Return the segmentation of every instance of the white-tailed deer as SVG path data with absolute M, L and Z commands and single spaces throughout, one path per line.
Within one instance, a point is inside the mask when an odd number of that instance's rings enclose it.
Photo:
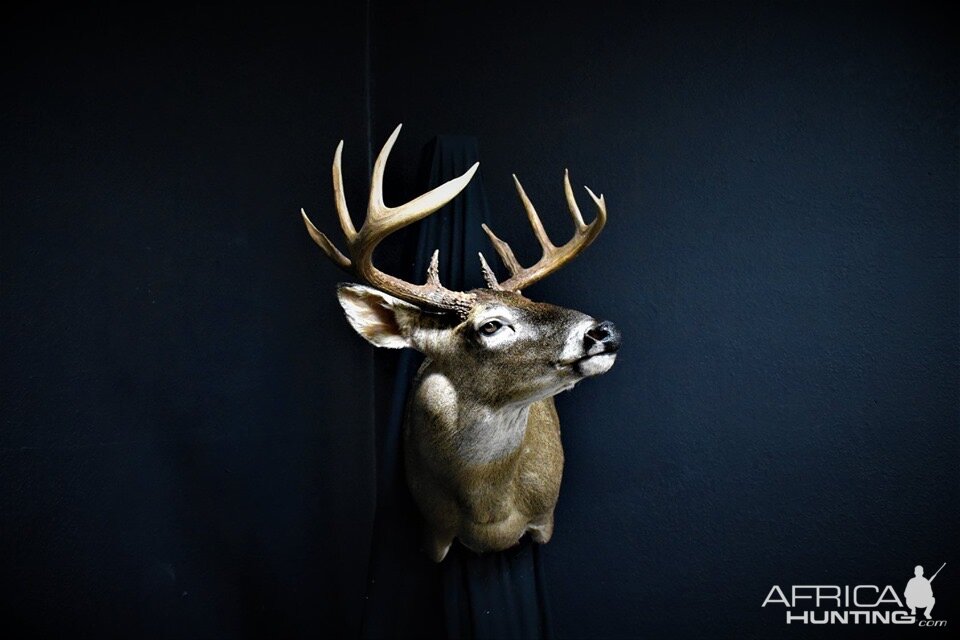
M 464 292 L 445 289 L 440 283 L 435 252 L 424 284 L 412 284 L 377 270 L 372 261 L 374 249 L 389 234 L 429 215 L 461 193 L 479 166 L 475 163 L 466 173 L 396 208 L 384 205 L 382 187 L 386 161 L 400 130 L 399 125 L 385 144 L 374 165 L 366 220 L 357 232 L 345 203 L 341 166 L 342 140 L 336 150 L 333 167 L 334 200 L 350 257 L 345 255 L 301 213 L 310 236 L 335 263 L 371 285 L 343 284 L 338 287 L 339 300 L 353 329 L 377 347 L 416 349 L 427 356 L 410 391 L 404 427 L 404 461 L 409 488 L 426 522 L 425 550 L 434 561 L 442 561 L 455 537 L 475 552 L 502 550 L 514 546 L 527 531 L 539 543 L 550 541 L 563 464 L 559 422 L 552 397 L 585 378 L 606 372 L 613 365 L 621 338 L 615 326 L 573 310 L 527 300 L 520 291 L 560 268 L 596 239 L 606 220 L 605 200 L 586 189 L 597 206 L 597 219 L 586 225 L 576 203 L 567 174 L 563 179 L 566 198 L 576 229 L 574 237 L 560 248 L 551 243 L 535 210 L 515 177 L 516 187 L 544 255 L 533 267 L 521 267 L 508 244 L 483 227 L 512 276 L 500 283 L 481 254 L 479 259 L 488 288 Z

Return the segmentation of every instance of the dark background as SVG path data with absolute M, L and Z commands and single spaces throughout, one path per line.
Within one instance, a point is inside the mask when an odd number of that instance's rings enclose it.
M 390 3 L 314 9 L 197 7 L 135 15 L 125 8 L 19 11 L 5 16 L 2 50 L 2 425 L 0 433 L 0 619 L 7 627 L 45 636 L 276 637 L 358 633 L 374 503 L 373 429 L 396 355 L 374 353 L 344 322 L 332 291 L 342 276 L 309 240 L 298 217 L 302 205 L 325 230 L 336 230 L 328 170 L 336 142 L 343 137 L 348 198 L 359 224 L 370 158 L 398 122 L 406 124 L 388 170 L 387 204 L 413 196 L 422 145 L 439 132 L 477 135 L 494 227 L 529 262 L 537 256 L 508 175 L 518 173 L 557 242 L 571 232 L 561 190 L 562 170 L 607 196 L 611 221 L 596 243 L 565 270 L 529 290 L 528 295 L 616 321 L 625 336 L 614 370 L 559 397 L 567 460 L 554 540 L 542 550 L 555 630 L 561 638 L 810 636 L 810 628 L 784 627 L 782 609 L 759 608 L 772 584 L 905 584 L 915 564 L 946 567 L 934 585 L 938 616 L 958 625 L 958 180 L 957 29 L 932 4 L 732 3 L 434 5 Z M 384 250 L 383 263 L 404 269 L 413 248 L 408 233 Z

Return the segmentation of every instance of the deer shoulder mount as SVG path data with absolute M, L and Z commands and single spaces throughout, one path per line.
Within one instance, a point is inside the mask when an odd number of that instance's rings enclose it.
M 443 288 L 438 275 L 438 252 L 434 252 L 424 284 L 412 284 L 382 272 L 371 262 L 375 248 L 388 235 L 427 216 L 447 204 L 464 189 L 478 168 L 478 162 L 462 175 L 398 207 L 385 206 L 382 191 L 386 161 L 401 129 L 397 126 L 374 163 L 366 220 L 359 231 L 355 229 L 345 201 L 341 166 L 342 140 L 336 150 L 333 166 L 335 205 L 350 257 L 344 254 L 301 212 L 309 234 L 331 260 L 367 284 L 340 284 L 337 294 L 350 325 L 375 347 L 414 348 L 426 356 L 410 391 L 404 426 L 404 458 L 408 487 L 425 520 L 425 551 L 436 563 L 443 560 L 455 538 L 474 552 L 498 551 L 514 546 L 527 531 L 538 544 L 551 540 L 563 465 L 559 421 L 552 396 L 613 367 L 621 335 L 611 322 L 601 321 L 577 311 L 526 299 L 520 292 L 570 261 L 598 236 L 607 218 L 605 200 L 587 189 L 598 210 L 596 220 L 586 225 L 575 200 L 568 175 L 564 177 L 565 195 L 576 229 L 573 239 L 558 248 L 550 241 L 532 204 L 514 175 L 518 193 L 543 252 L 541 260 L 529 267 L 521 267 L 509 245 L 483 226 L 511 277 L 500 283 L 481 253 L 480 261 L 487 288 L 463 292 Z

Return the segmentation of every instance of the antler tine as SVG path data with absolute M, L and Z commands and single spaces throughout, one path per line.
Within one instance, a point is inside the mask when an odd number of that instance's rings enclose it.
M 439 276 L 439 249 L 436 249 L 432 255 L 427 270 L 427 284 L 436 287 L 441 287 Z
M 344 143 L 341 139 L 336 149 L 332 170 L 333 185 L 336 207 L 341 228 L 348 242 L 352 241 L 357 234 L 346 204 L 342 175 L 342 151 Z M 312 238 L 335 264 L 349 272 L 351 268 L 351 260 L 338 250 L 325 234 L 319 231 L 306 214 L 302 207 L 301 213 L 309 234 Z
M 335 154 L 332 172 L 333 178 L 333 184 L 336 207 L 341 228 L 348 242 L 353 240 L 357 233 L 348 210 L 346 201 L 342 175 L 342 164 L 341 160 L 343 145 L 344 143 L 342 139 L 338 145 Z
M 367 221 L 375 220 L 384 216 L 389 210 L 384 203 L 383 196 L 383 184 L 386 162 L 402 127 L 402 123 L 395 128 L 382 148 L 376 159 L 372 170 L 367 215 Z
M 301 208 L 301 213 L 308 232 L 311 237 L 321 248 L 328 257 L 336 264 L 349 272 L 351 271 L 351 260 L 345 256 L 336 248 L 326 235 L 319 231 L 306 214 L 303 208 Z
M 488 287 L 493 290 L 502 290 L 497 279 L 495 274 L 487 262 L 481 251 L 478 254 L 481 264 L 482 273 L 485 281 Z M 482 226 L 486 228 L 486 224 Z
M 413 223 L 429 215 L 445 205 L 463 190 L 472 178 L 479 166 L 479 162 L 474 163 L 464 174 L 445 183 L 397 207 L 387 207 L 383 200 L 383 184 L 386 162 L 403 125 L 398 125 L 383 147 L 374 164 L 368 212 L 368 220 L 390 232 Z
M 597 218 L 588 225 L 584 221 L 570 185 L 569 174 L 565 170 L 564 181 L 564 189 L 568 207 L 576 228 L 573 238 L 560 247 L 554 246 L 549 239 L 533 206 L 514 175 L 516 187 L 534 232 L 543 250 L 543 254 L 540 260 L 529 268 L 523 268 L 518 262 L 510 246 L 499 238 L 485 224 L 483 227 L 501 258 L 511 273 L 511 278 L 499 284 L 500 289 L 519 291 L 539 281 L 559 269 L 591 244 L 606 224 L 607 216 L 606 205 L 602 195 L 598 197 L 588 188 L 584 187 L 597 207 Z
M 465 173 L 398 207 L 387 207 L 383 200 L 383 181 L 387 159 L 400 131 L 399 125 L 385 143 L 375 162 L 372 173 L 367 215 L 360 230 L 356 231 L 346 205 L 343 185 L 341 159 L 343 141 L 338 146 L 334 157 L 333 176 L 336 207 L 340 224 L 347 242 L 350 259 L 341 253 L 326 236 L 316 228 L 303 212 L 303 217 L 309 233 L 314 240 L 337 265 L 363 278 L 371 285 L 409 302 L 427 305 L 434 308 L 456 311 L 465 316 L 473 304 L 474 296 L 463 292 L 448 290 L 441 285 L 437 273 L 438 253 L 433 254 L 426 284 L 416 285 L 382 272 L 373 265 L 372 254 L 380 242 L 392 233 L 429 215 L 448 203 L 464 189 L 478 169 L 479 163 L 475 163 Z
M 557 248 L 551 242 L 533 205 L 524 190 L 516 175 L 512 175 L 517 192 L 525 209 L 530 224 L 538 241 L 545 253 L 549 253 Z
M 480 225 L 488 236 L 501 259 L 513 275 L 519 272 L 523 269 L 516 258 L 509 244 L 497 237 L 487 224 L 483 223 Z
M 587 227 L 575 199 L 569 178 L 569 172 L 566 168 L 564 171 L 564 191 L 569 210 L 577 228 L 577 232 L 582 231 Z M 587 187 L 588 192 L 591 191 Z M 605 210 L 603 214 L 605 217 Z

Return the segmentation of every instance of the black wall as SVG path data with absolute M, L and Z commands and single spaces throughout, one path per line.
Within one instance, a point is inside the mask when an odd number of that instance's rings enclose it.
M 532 263 L 539 255 L 509 178 L 515 171 L 558 242 L 572 232 L 562 196 L 562 171 L 607 196 L 611 219 L 599 240 L 572 264 L 529 291 L 530 297 L 571 306 L 617 322 L 625 344 L 614 370 L 558 398 L 567 461 L 554 538 L 543 553 L 559 637 L 810 637 L 810 629 L 784 628 L 784 612 L 759 607 L 772 584 L 893 584 L 901 592 L 915 565 L 949 563 L 935 586 L 942 617 L 957 618 L 959 574 L 946 574 L 958 553 L 958 363 L 957 33 L 932 7 L 905 5 L 643 3 L 628 9 L 596 3 L 547 11 L 518 6 L 430 9 L 382 6 L 374 13 L 375 144 L 400 120 L 411 139 L 436 131 L 473 132 L 480 138 L 483 177 L 495 212 L 492 226 Z
M 905 584 L 915 564 L 949 563 L 936 584 L 938 615 L 954 622 L 958 614 L 958 246 L 956 29 L 931 4 L 798 4 L 482 5 L 447 7 L 373 3 L 367 24 L 364 9 L 240 11 L 203 8 L 142 17 L 102 9 L 78 15 L 20 14 L 6 24 L 2 182 L 2 399 L 0 528 L 4 618 L 41 633 L 191 637 L 357 633 L 371 513 L 373 390 L 385 388 L 394 355 L 372 353 L 343 323 L 332 290 L 341 277 L 312 246 L 296 215 L 300 206 L 333 229 L 328 169 L 333 147 L 342 136 L 352 209 L 362 212 L 369 144 L 377 149 L 398 121 L 406 125 L 391 162 L 387 204 L 412 195 L 421 145 L 437 132 L 477 135 L 495 227 L 527 262 L 537 257 L 508 176 L 516 171 L 559 242 L 572 230 L 563 208 L 562 170 L 607 196 L 611 217 L 605 233 L 575 262 L 528 293 L 616 321 L 624 333 L 624 348 L 613 371 L 559 398 L 567 460 L 554 540 L 543 550 L 555 628 L 560 637 L 805 637 L 810 629 L 783 626 L 783 611 L 759 608 L 771 584 Z M 903 630 L 831 628 L 830 635 L 903 635 Z M 388 248 L 388 261 L 402 266 L 409 243 Z
M 332 289 L 340 276 L 320 256 L 298 220 L 301 205 L 318 217 L 330 215 L 329 161 L 340 136 L 353 142 L 346 160 L 349 179 L 361 188 L 366 176 L 364 89 L 365 16 L 362 6 L 346 11 L 247 10 L 207 7 L 142 15 L 111 7 L 67 14 L 48 12 L 15 15 L 5 26 L 2 204 L 2 432 L 0 436 L 0 559 L 2 624 L 49 637 L 277 637 L 357 630 L 372 511 L 371 353 L 342 320 Z

